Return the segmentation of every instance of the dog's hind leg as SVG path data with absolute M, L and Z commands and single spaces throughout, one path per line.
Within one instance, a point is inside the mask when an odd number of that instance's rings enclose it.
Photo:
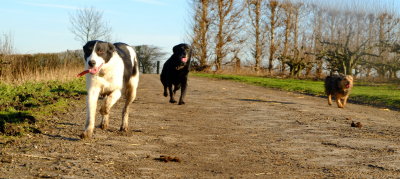
M 186 93 L 187 85 L 186 83 L 183 83 L 181 87 L 181 95 L 179 101 L 179 103 L 177 104 L 182 105 L 186 103 L 184 101 Z
M 109 124 L 109 114 L 112 107 L 118 100 L 121 96 L 121 92 L 120 90 L 116 90 L 113 92 L 108 96 L 107 97 L 104 102 L 103 105 L 100 110 L 100 114 L 102 115 L 102 121 L 100 127 L 100 128 L 104 130 L 108 128 Z
M 97 105 L 97 103 L 100 91 L 100 88 L 96 87 L 91 87 L 93 88 L 88 89 L 87 103 L 87 115 L 85 127 L 85 131 L 79 136 L 83 139 L 86 138 L 90 138 L 92 137 L 95 123 L 95 117 Z
M 328 94 L 328 104 L 331 105 L 332 105 L 332 95 L 330 94 Z
M 135 100 L 137 91 L 138 79 L 131 78 L 130 82 L 129 83 L 125 92 L 126 99 L 125 104 L 123 108 L 122 115 L 122 123 L 120 129 L 120 131 L 128 131 L 129 115 L 129 105 Z

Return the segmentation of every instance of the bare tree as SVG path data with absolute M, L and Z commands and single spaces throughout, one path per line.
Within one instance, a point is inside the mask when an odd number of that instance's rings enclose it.
M 14 48 L 14 44 L 13 37 L 11 32 L 7 33 L 3 33 L 1 37 L 0 35 L 0 77 L 3 76 L 5 76 L 7 69 L 10 69 L 10 66 L 7 64 L 10 64 L 11 58 L 10 60 L 9 56 L 14 53 L 15 49 Z
M 285 65 L 285 60 L 288 55 L 289 45 L 290 39 L 290 35 L 292 31 L 293 19 L 294 8 L 295 8 L 291 2 L 289 1 L 287 1 L 283 3 L 282 2 L 281 6 L 283 10 L 285 16 L 284 23 L 284 36 L 283 49 L 279 59 L 281 60 L 281 70 L 280 68 L 281 73 L 284 73 L 285 71 L 286 66 Z
M 255 64 L 254 69 L 257 73 L 259 73 L 262 62 L 262 60 L 265 55 L 264 46 L 265 48 L 266 40 L 266 29 L 265 19 L 262 6 L 264 5 L 264 0 L 247 0 L 246 3 L 251 24 L 251 30 L 250 34 L 252 41 L 252 55 L 254 59 Z
M 378 46 L 379 60 L 377 61 L 372 61 L 373 67 L 377 70 L 379 77 L 384 78 L 386 74 L 389 78 L 392 78 L 394 73 L 392 64 L 396 63 L 392 63 L 397 59 L 395 58 L 397 55 L 392 54 L 392 50 L 389 47 L 394 43 L 391 31 L 392 33 L 394 28 L 399 27 L 396 25 L 399 25 L 399 20 L 392 15 L 387 12 L 384 12 L 379 14 L 377 18 L 378 23 L 378 40 L 380 45 Z
M 307 39 L 306 30 L 301 31 L 300 26 L 300 22 L 302 14 L 300 13 L 310 12 L 304 10 L 308 7 L 304 5 L 304 4 L 300 2 L 296 3 L 287 2 L 282 6 L 286 14 L 284 36 L 284 42 L 282 54 L 280 56 L 282 67 L 281 72 L 285 72 L 283 71 L 286 70 L 286 64 L 289 68 L 289 74 L 292 76 L 299 76 L 300 72 L 301 72 L 306 68 L 311 68 L 311 61 L 307 51 L 310 51 L 311 47 L 311 43 L 307 43 Z M 303 40 L 300 45 L 300 39 Z
M 217 71 L 221 69 L 223 60 L 227 58 L 230 52 L 235 52 L 240 45 L 243 41 L 239 36 L 242 24 L 241 23 L 243 8 L 242 4 L 239 4 L 240 1 L 236 0 L 216 0 L 215 17 L 216 17 L 215 24 L 215 35 L 216 33 L 215 40 L 215 59 L 214 64 Z
M 84 44 L 88 41 L 93 40 L 97 40 L 95 39 L 109 41 L 111 36 L 112 29 L 108 25 L 103 19 L 103 12 L 99 11 L 92 7 L 88 8 L 78 9 L 74 14 L 70 14 L 70 22 L 71 24 L 70 31 L 74 34 L 76 39 Z
M 321 43 L 323 22 L 322 20 L 323 12 L 324 12 L 323 9 L 319 8 L 314 4 L 311 4 L 313 5 L 309 5 L 312 7 L 314 16 L 313 19 L 313 48 L 312 52 L 315 54 L 320 54 L 322 47 Z M 315 76 L 318 78 L 322 78 L 323 66 L 323 58 L 322 60 L 321 56 L 313 56 L 315 57 L 311 57 L 316 64 L 315 67 Z M 307 69 L 310 70 L 312 69 Z
M 195 11 L 194 15 L 193 30 L 193 34 L 191 34 L 191 38 L 193 49 L 196 49 L 194 53 L 193 54 L 193 59 L 196 59 L 199 63 L 199 68 L 201 69 L 205 69 L 207 65 L 209 56 L 209 43 L 210 43 L 208 39 L 209 35 L 210 23 L 211 23 L 210 14 L 211 9 L 210 8 L 210 3 L 213 3 L 208 0 L 193 0 L 192 2 L 193 10 Z
M 269 34 L 269 63 L 268 70 L 271 75 L 272 73 L 273 65 L 273 61 L 275 57 L 275 54 L 277 50 L 276 37 L 276 29 L 278 28 L 279 24 L 279 13 L 278 15 L 279 7 L 279 1 L 275 0 L 269 0 L 269 2 L 267 6 L 269 15 L 268 16 L 268 20 L 269 26 L 267 26 Z
M 6 55 L 13 54 L 15 50 L 14 45 L 13 36 L 11 32 L 7 33 L 3 33 L 1 38 L 0 36 L 0 54 Z
M 154 69 L 156 63 L 154 62 L 161 60 L 161 58 L 165 56 L 167 54 L 163 52 L 162 53 L 161 48 L 155 46 L 143 45 L 138 45 L 140 46 L 135 46 L 135 52 L 136 50 L 138 60 L 142 69 L 142 72 L 145 73 L 151 73 L 155 70 Z
M 367 46 L 369 39 L 364 40 L 363 42 L 356 46 L 351 43 L 356 32 L 350 28 L 350 29 L 344 37 L 342 37 L 342 41 L 324 41 L 320 42 L 326 47 L 322 53 L 326 60 L 329 62 L 331 71 L 337 71 L 344 74 L 353 75 L 353 71 L 360 61 L 366 56 L 378 56 L 367 52 L 372 48 Z

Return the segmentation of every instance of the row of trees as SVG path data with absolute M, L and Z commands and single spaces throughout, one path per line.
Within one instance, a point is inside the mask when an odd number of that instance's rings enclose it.
M 360 4 L 364 1 L 353 2 L 351 6 L 344 4 L 329 7 L 319 1 L 260 0 L 192 0 L 191 4 L 193 8 L 193 19 L 190 34 L 190 38 L 196 51 L 194 57 L 201 67 L 210 67 L 214 70 L 219 71 L 225 66 L 234 67 L 239 70 L 244 63 L 251 66 L 253 71 L 257 73 L 265 71 L 271 74 L 287 74 L 292 76 L 307 75 L 314 75 L 321 78 L 325 73 L 336 72 L 366 77 L 373 75 L 388 78 L 396 78 L 396 74 L 400 69 L 399 43 L 400 33 L 400 17 L 394 12 L 384 9 L 371 11 Z

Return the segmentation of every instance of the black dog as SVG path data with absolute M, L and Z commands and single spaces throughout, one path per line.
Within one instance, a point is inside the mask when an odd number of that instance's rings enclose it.
M 180 44 L 173 47 L 173 54 L 165 63 L 163 67 L 162 72 L 160 76 L 161 81 L 164 87 L 164 96 L 166 97 L 168 96 L 167 89 L 168 87 L 170 98 L 169 103 L 175 103 L 176 101 L 174 98 L 175 93 L 181 88 L 181 95 L 179 101 L 179 105 L 185 104 L 184 100 L 186 93 L 188 75 L 190 66 L 191 56 L 191 47 L 187 44 Z M 175 87 L 172 90 L 172 84 Z

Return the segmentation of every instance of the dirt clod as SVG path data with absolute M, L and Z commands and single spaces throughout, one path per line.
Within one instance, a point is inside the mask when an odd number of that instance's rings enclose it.
M 178 157 L 164 156 L 162 155 L 158 158 L 153 159 L 155 160 L 165 162 L 176 162 L 180 163 L 181 161 Z
M 360 128 L 362 127 L 362 124 L 359 122 L 354 122 L 354 121 L 351 123 L 351 127 L 355 127 Z

